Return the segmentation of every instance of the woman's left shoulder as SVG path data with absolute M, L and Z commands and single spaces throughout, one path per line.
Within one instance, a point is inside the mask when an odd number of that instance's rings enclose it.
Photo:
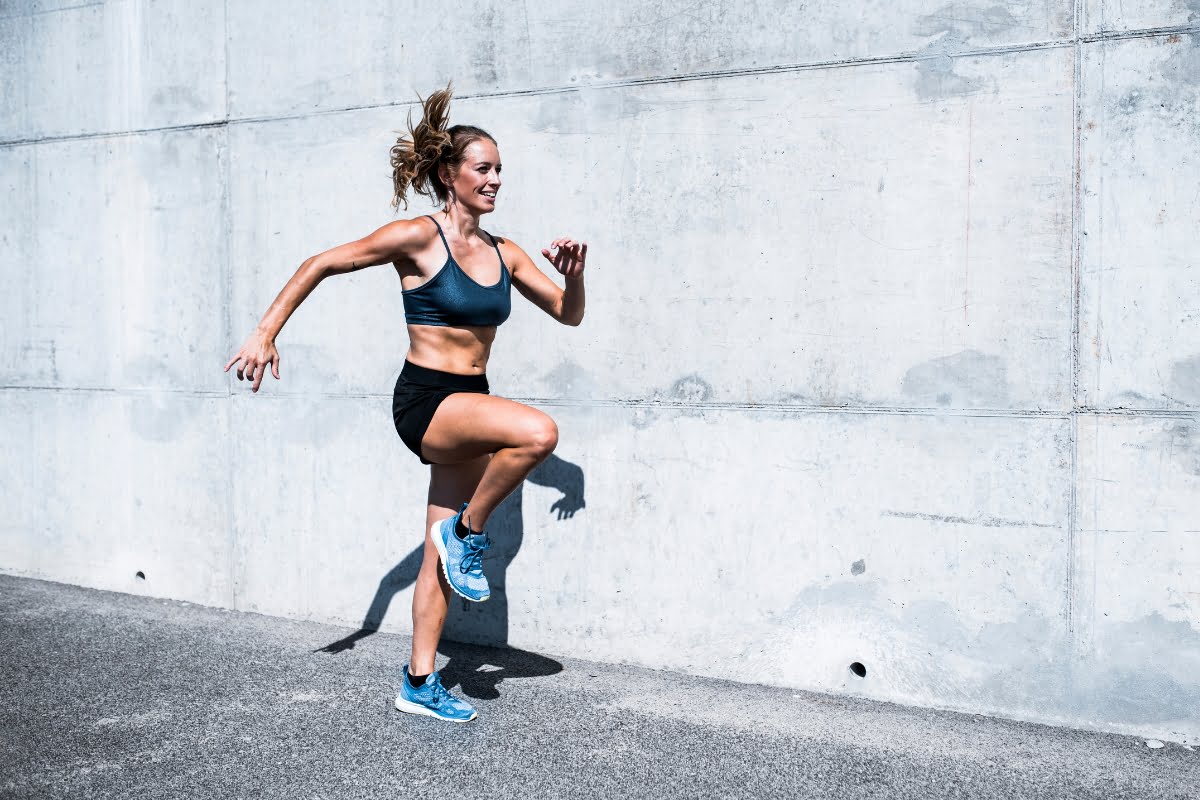
M 514 262 L 518 262 L 523 259 L 527 260 L 528 256 L 522 248 L 511 239 L 502 235 L 492 234 L 491 235 L 502 255 L 511 266 L 515 266 Z

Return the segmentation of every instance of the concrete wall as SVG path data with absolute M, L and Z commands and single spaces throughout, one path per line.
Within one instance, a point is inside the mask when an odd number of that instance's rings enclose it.
M 382 268 L 324 284 L 281 334 L 284 381 L 253 397 L 219 371 L 301 259 L 390 220 L 387 150 L 418 92 L 456 80 L 453 119 L 487 126 L 500 140 L 508 179 L 491 227 L 532 249 L 565 232 L 592 241 L 588 318 L 580 329 L 561 328 L 522 302 L 501 332 L 489 372 L 496 391 L 543 407 L 561 424 L 560 449 L 493 519 L 492 602 L 452 611 L 451 635 L 540 651 L 1181 740 L 1200 740 L 1200 638 L 1200 267 L 1195 244 L 1200 197 L 1200 8 L 1194 0 L 1129 5 L 1051 0 L 990 4 L 711 2 L 508 4 L 469 0 L 443 20 L 409 2 L 356 1 L 334 15 L 326 3 L 26 2 L 0 6 L 0 229 L 5 286 L 0 351 L 4 499 L 0 567 L 7 572 L 272 614 L 406 630 L 427 476 L 392 430 L 389 394 L 406 345 L 397 279 Z

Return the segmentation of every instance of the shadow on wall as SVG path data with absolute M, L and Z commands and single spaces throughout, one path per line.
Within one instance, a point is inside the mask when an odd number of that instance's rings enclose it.
M 474 603 L 452 596 L 440 651 L 451 659 L 440 672 L 447 689 L 460 684 L 464 693 L 473 698 L 486 699 L 499 697 L 496 687 L 504 678 L 544 676 L 561 672 L 562 665 L 552 659 L 508 647 L 509 624 L 506 579 L 507 570 L 519 551 L 523 537 L 523 484 L 507 498 L 489 519 L 488 530 L 494 544 L 482 564 L 491 589 L 491 598 L 485 603 Z M 395 595 L 415 583 L 425 547 L 423 542 L 383 576 L 358 631 L 317 650 L 334 655 L 354 648 L 356 643 L 378 631 Z M 563 495 L 549 507 L 559 520 L 568 519 L 584 507 L 584 476 L 581 468 L 552 454 L 527 477 L 528 482 L 558 489 Z M 470 645 L 506 648 L 500 651 Z

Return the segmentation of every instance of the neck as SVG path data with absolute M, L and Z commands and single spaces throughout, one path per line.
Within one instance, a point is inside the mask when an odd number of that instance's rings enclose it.
M 452 202 L 444 210 L 448 225 L 464 239 L 469 239 L 477 236 L 479 228 L 479 215 L 465 209 L 456 203 Z

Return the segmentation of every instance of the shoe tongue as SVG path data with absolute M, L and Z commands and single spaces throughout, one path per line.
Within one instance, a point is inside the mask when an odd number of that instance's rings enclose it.
M 490 541 L 486 533 L 472 533 L 465 538 L 465 541 L 477 549 L 485 549 L 490 545 Z

